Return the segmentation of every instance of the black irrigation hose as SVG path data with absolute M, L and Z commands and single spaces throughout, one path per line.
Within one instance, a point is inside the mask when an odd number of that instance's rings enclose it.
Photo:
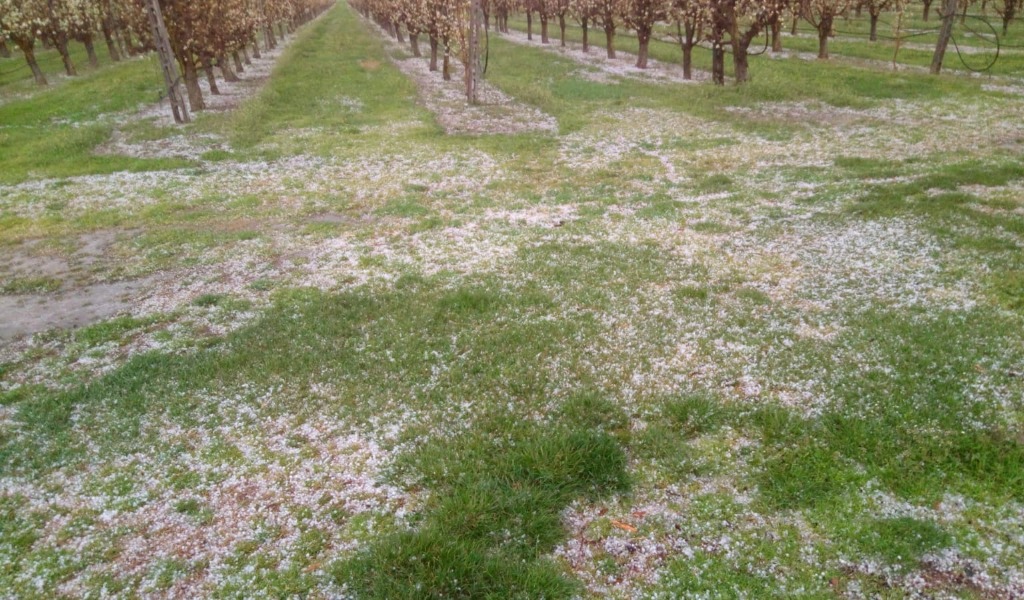
M 767 27 L 764 32 L 765 41 L 764 46 L 759 52 L 753 53 L 748 51 L 747 54 L 749 56 L 760 56 L 766 53 L 770 44 L 769 32 Z
M 1001 50 L 1004 45 L 1000 40 L 998 32 L 989 20 L 983 16 L 967 14 L 958 16 L 961 20 L 960 26 L 981 40 L 994 45 L 995 53 L 991 60 L 982 68 L 975 68 L 968 63 L 956 40 L 956 36 L 950 36 L 958 57 L 965 68 L 971 72 L 980 73 L 990 71 L 999 59 Z M 881 39 L 901 42 L 907 39 L 925 35 L 937 34 L 940 29 L 936 28 L 907 33 L 897 36 L 876 35 L 876 39 Z M 990 32 L 979 32 L 967 26 L 965 22 L 967 18 L 980 21 L 988 27 Z M 870 34 L 835 29 L 834 32 L 841 35 L 858 38 L 870 38 Z M 891 23 L 880 20 L 879 21 L 891 27 Z M 1004 46 L 1008 47 L 1024 47 L 1024 46 Z
M 971 16 L 973 18 L 981 21 L 990 28 L 994 37 L 995 49 L 995 53 L 991 61 L 984 67 L 980 69 L 976 69 L 968 64 L 963 55 L 956 40 L 955 36 L 950 37 L 959 58 L 964 67 L 973 72 L 980 73 L 989 71 L 999 59 L 1001 47 L 998 34 L 990 22 L 983 18 Z M 969 28 L 964 24 L 964 28 L 978 36 L 982 35 Z
M 4 72 L 0 72 L 0 77 L 4 77 L 8 75 L 16 73 L 28 68 L 30 66 L 26 63 L 24 63 L 19 66 L 14 68 L 9 71 Z

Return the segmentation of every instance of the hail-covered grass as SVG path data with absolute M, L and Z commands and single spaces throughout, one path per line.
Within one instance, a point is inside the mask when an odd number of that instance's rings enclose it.
M 226 89 L 233 107 L 176 130 L 148 109 L 85 115 L 89 161 L 116 155 L 115 168 L 52 156 L 38 172 L 9 171 L 0 193 L 0 589 L 10 596 L 617 597 L 1013 597 L 1024 595 L 1024 180 L 1024 97 L 1000 84 L 785 61 L 754 61 L 752 85 L 717 89 L 623 69 L 491 35 L 489 93 L 499 106 L 457 113 L 456 91 L 340 5 L 249 71 L 250 83 Z M 88 81 L 6 101 L 0 110 L 39 98 L 38 113 L 82 100 L 76 85 L 110 87 L 115 100 L 136 84 L 131 65 L 102 68 Z M 36 135 L 39 152 L 72 125 L 50 124 Z M 504 134 L 481 136 L 496 120 L 510 123 Z M 652 48 L 666 70 L 665 45 Z

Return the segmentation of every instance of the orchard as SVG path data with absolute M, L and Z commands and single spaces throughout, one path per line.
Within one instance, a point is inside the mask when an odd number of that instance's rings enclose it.
M 0 598 L 1024 598 L 1024 29 L 1017 0 L 0 0 Z

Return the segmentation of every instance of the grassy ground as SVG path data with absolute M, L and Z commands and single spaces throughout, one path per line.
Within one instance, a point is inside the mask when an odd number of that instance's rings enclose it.
M 0 217 L 0 300 L 72 297 L 126 279 L 148 282 L 122 314 L 74 329 L 46 331 L 0 345 L 0 587 L 12 596 L 449 597 L 1013 597 L 1024 593 L 1024 253 L 1024 130 L 1021 93 L 985 90 L 986 81 L 792 60 L 757 61 L 747 87 L 595 81 L 591 67 L 492 36 L 488 81 L 557 119 L 558 134 L 445 136 L 365 24 L 341 5 L 299 33 L 259 97 L 179 131 L 123 117 L 151 82 L 145 60 L 110 66 L 0 105 L 4 142 Z M 95 157 L 114 127 L 138 142 L 176 140 L 219 148 L 196 158 Z M 676 61 L 671 45 L 659 44 L 653 56 Z

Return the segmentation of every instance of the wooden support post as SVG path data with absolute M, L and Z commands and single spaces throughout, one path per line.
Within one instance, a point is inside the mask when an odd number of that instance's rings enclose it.
M 469 10 L 469 33 L 467 57 L 467 61 L 465 73 L 466 77 L 466 90 L 468 103 L 476 105 L 480 103 L 479 92 L 482 75 L 481 43 L 483 20 L 482 0 L 471 0 Z
M 956 15 L 958 6 L 958 0 L 944 0 L 942 11 L 942 23 L 939 33 L 935 51 L 933 57 L 930 68 L 931 74 L 939 74 L 943 63 L 945 53 L 952 34 L 952 29 Z
M 153 37 L 165 82 L 168 96 L 175 122 L 180 123 L 187 123 L 191 121 L 189 113 L 181 92 L 181 82 L 167 32 L 162 15 L 158 0 L 146 0 L 146 6 L 150 22 Z

